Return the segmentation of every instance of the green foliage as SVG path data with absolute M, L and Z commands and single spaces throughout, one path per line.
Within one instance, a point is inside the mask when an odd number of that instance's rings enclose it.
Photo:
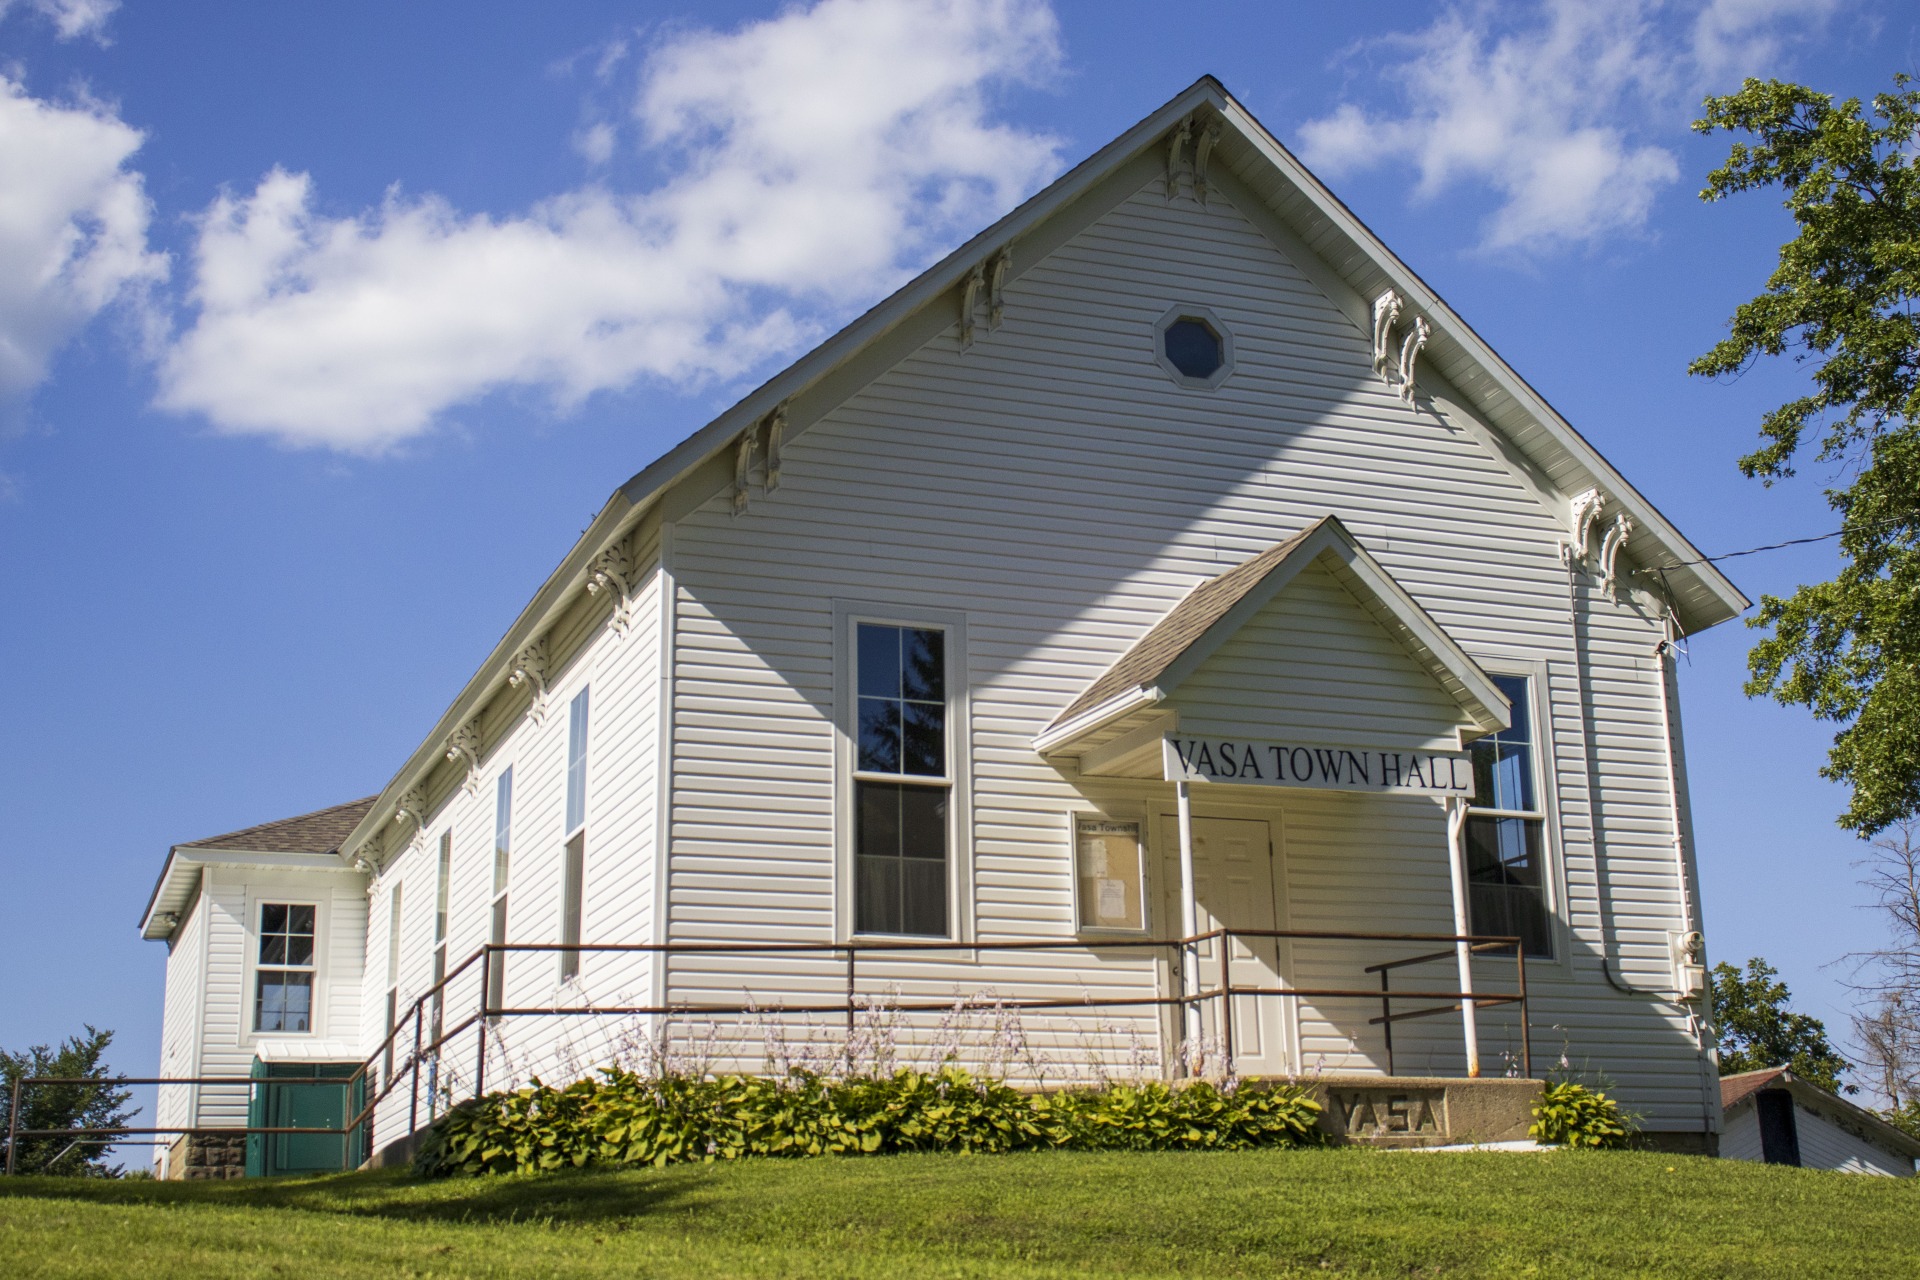
M 1786 984 L 1776 981 L 1777 971 L 1760 957 L 1749 959 L 1745 974 L 1725 961 L 1714 966 L 1712 974 L 1713 1018 L 1718 1031 L 1720 1072 L 1725 1075 L 1785 1066 L 1804 1081 L 1834 1092 L 1857 1092 L 1854 1086 L 1842 1084 L 1840 1077 L 1851 1065 L 1832 1048 L 1821 1020 L 1789 1010 L 1790 992 Z
M 82 1034 L 70 1037 L 56 1049 L 47 1045 L 33 1046 L 18 1054 L 0 1050 L 0 1165 L 4 1165 L 14 1086 L 25 1077 L 79 1078 L 99 1083 L 33 1086 L 23 1093 L 17 1130 L 103 1128 L 125 1125 L 132 1113 L 126 1106 L 130 1091 L 113 1085 L 114 1078 L 101 1061 L 114 1033 L 86 1025 Z M 22 1137 L 15 1160 L 18 1172 L 73 1176 L 110 1176 L 117 1171 L 103 1160 L 104 1147 L 63 1137 Z
M 1761 448 L 1740 461 L 1743 472 L 1769 482 L 1792 475 L 1808 431 L 1822 432 L 1815 458 L 1852 479 L 1826 496 L 1842 517 L 1844 567 L 1832 581 L 1802 586 L 1789 598 L 1766 596 L 1750 625 L 1774 629 L 1751 653 L 1747 693 L 1809 708 L 1817 718 L 1841 725 L 1823 774 L 1852 788 L 1842 825 L 1869 835 L 1920 811 L 1920 321 L 1913 304 L 1920 287 L 1920 178 L 1914 165 L 1920 130 L 1920 92 L 1896 74 L 1893 92 L 1875 95 L 1869 114 L 1857 98 L 1840 102 L 1800 85 L 1748 79 L 1734 95 L 1708 98 L 1695 131 L 1745 133 L 1754 141 L 1734 144 L 1726 164 L 1712 172 L 1701 198 L 1713 202 L 1749 190 L 1779 187 L 1797 227 L 1762 295 L 1736 308 L 1727 337 L 1689 366 L 1703 377 L 1737 374 L 1758 357 L 1787 354 L 1808 364 L 1813 389 L 1765 414 Z
M 1920 1098 L 1908 1098 L 1898 1106 L 1880 1112 L 1880 1117 L 1893 1126 L 1915 1138 L 1920 1140 Z
M 864 1155 L 897 1152 L 991 1153 L 1054 1148 L 1127 1150 L 1232 1149 L 1316 1142 L 1319 1105 L 1298 1087 L 1221 1089 L 1204 1082 L 1177 1088 L 1158 1083 L 1033 1096 L 948 1066 L 932 1074 L 905 1069 L 889 1077 L 836 1079 L 801 1074 L 785 1080 L 732 1075 L 715 1078 L 645 1077 L 614 1069 L 559 1089 L 538 1083 L 517 1092 L 492 1094 L 456 1108 L 435 1124 L 414 1165 L 425 1176 L 536 1171 L 591 1165 L 665 1165 L 751 1156 Z
M 1625 1146 L 1634 1130 L 1620 1111 L 1617 1102 L 1603 1092 L 1573 1081 L 1558 1081 L 1547 1084 L 1539 1103 L 1532 1110 L 1533 1120 L 1528 1135 L 1539 1142 L 1564 1144 L 1571 1147 L 1614 1148 Z

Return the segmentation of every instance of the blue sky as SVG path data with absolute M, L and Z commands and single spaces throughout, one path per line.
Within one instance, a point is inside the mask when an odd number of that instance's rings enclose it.
M 88 1022 L 118 1031 L 117 1066 L 146 1073 L 157 1061 L 163 950 L 133 929 L 168 845 L 368 794 L 382 786 L 615 486 L 774 369 L 1205 72 L 1216 74 L 1703 549 L 1712 554 L 1832 529 L 1818 472 L 1769 490 L 1736 473 L 1760 413 L 1794 388 L 1790 367 L 1707 384 L 1683 371 L 1763 281 L 1788 224 L 1768 198 L 1704 207 L 1694 195 L 1726 145 L 1686 130 L 1698 98 L 1754 73 L 1865 95 L 1920 62 L 1920 17 L 1852 0 L 1346 6 L 1219 0 L 1203 9 L 1106 0 L 822 0 L 815 4 L 245 4 L 0 0 L 0 659 L 9 677 L 0 747 L 0 1046 L 55 1039 Z M 1682 683 L 1709 939 L 1715 958 L 1770 957 L 1812 1011 L 1842 1023 L 1847 998 L 1830 963 L 1876 934 L 1851 864 L 1863 850 L 1833 824 L 1844 798 L 1816 776 L 1830 735 L 1799 712 L 1744 700 L 1739 691 L 1750 634 L 1734 623 L 1692 640 Z M 1826 544 L 1729 563 L 1752 596 L 1830 573 Z

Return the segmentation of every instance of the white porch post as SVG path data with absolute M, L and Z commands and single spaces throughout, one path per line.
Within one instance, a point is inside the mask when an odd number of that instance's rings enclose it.
M 1177 784 L 1177 811 L 1178 815 L 1182 904 L 1181 925 L 1183 938 L 1191 939 L 1198 931 L 1197 899 L 1195 885 L 1194 852 L 1190 783 L 1183 778 Z M 1188 942 L 1181 947 L 1179 988 L 1182 997 L 1191 997 L 1196 989 L 1197 959 L 1195 944 Z M 1182 1024 L 1189 1062 L 1200 1037 L 1200 1015 L 1198 1005 L 1190 1000 L 1182 1004 Z M 1183 1062 L 1183 1073 L 1190 1068 Z
M 1455 929 L 1456 936 L 1469 934 L 1469 921 L 1466 863 L 1463 835 L 1467 812 L 1465 800 L 1451 796 L 1447 802 L 1447 828 Z M 1472 997 L 1472 945 L 1460 940 L 1456 945 L 1459 988 L 1462 993 L 1463 1036 L 1469 1077 L 1476 1078 L 1481 1075 L 1475 1005 Z

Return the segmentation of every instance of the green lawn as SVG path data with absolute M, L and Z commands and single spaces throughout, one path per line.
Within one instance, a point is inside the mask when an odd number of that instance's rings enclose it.
M 990 1157 L 918 1156 L 783 1161 L 424 1183 L 385 1173 L 211 1184 L 0 1179 L 0 1274 L 10 1277 L 464 1276 L 777 1277 L 1277 1276 L 1346 1274 L 1410 1276 L 1920 1276 L 1920 1183 L 1638 1153 L 1397 1154 L 1351 1149 L 1202 1154 L 1055 1153 Z

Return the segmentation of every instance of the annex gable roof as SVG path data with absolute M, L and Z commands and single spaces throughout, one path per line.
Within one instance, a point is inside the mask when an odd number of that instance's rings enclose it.
M 348 868 L 339 855 L 345 841 L 373 808 L 378 797 L 371 796 L 339 805 L 173 846 L 169 851 L 141 921 L 142 936 L 151 940 L 169 937 L 198 880 L 200 869 L 213 864 L 264 866 L 306 870 L 343 871 Z
M 588 583 L 593 558 L 682 486 L 697 500 L 719 491 L 733 476 L 730 455 L 742 436 L 780 408 L 791 439 L 860 388 L 862 360 L 884 367 L 952 326 L 966 281 L 988 256 L 1012 245 L 1010 277 L 1017 278 L 1103 212 L 1163 172 L 1169 134 L 1190 120 L 1220 127 L 1211 165 L 1255 198 L 1246 212 L 1364 333 L 1370 333 L 1369 300 L 1390 286 L 1431 326 L 1419 380 L 1436 412 L 1480 435 L 1479 421 L 1491 424 L 1490 446 L 1558 502 L 1594 488 L 1635 525 L 1623 553 L 1630 562 L 1667 568 L 1659 577 L 1684 631 L 1693 632 L 1737 616 L 1750 602 L 1432 290 L 1213 78 L 1204 77 L 641 470 L 616 491 L 378 799 L 348 841 L 356 849 L 393 818 L 397 797 L 438 761 L 448 736 L 505 683 L 513 654 L 543 631 Z
M 1072 754 L 1171 696 L 1181 683 L 1312 564 L 1326 566 L 1369 614 L 1450 694 L 1478 735 L 1506 728 L 1510 722 L 1509 705 L 1490 678 L 1361 545 L 1336 516 L 1327 515 L 1293 536 L 1194 587 L 1099 677 L 1089 684 L 1033 742 L 1041 754 Z

